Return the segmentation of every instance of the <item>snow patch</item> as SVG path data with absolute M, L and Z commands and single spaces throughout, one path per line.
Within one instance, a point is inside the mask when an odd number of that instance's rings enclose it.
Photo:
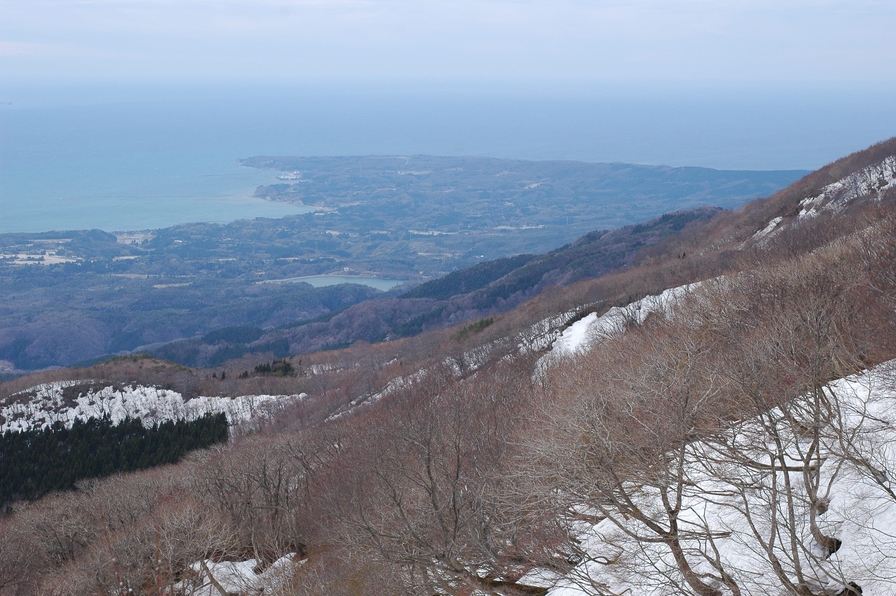
M 815 217 L 824 211 L 830 211 L 836 213 L 843 210 L 849 202 L 859 197 L 873 195 L 879 200 L 883 192 L 892 188 L 896 188 L 896 156 L 890 156 L 878 164 L 869 166 L 840 180 L 823 187 L 820 194 L 804 199 L 800 202 L 801 209 L 799 219 L 807 219 Z
M 769 221 L 768 225 L 764 228 L 754 234 L 753 239 L 758 240 L 762 239 L 773 234 L 777 226 L 783 219 L 784 217 L 778 216 Z
M 650 313 L 669 312 L 677 302 L 700 286 L 699 282 L 668 289 L 657 295 L 650 295 L 621 307 L 613 307 L 601 316 L 591 313 L 565 329 L 553 343 L 549 354 L 542 358 L 540 367 L 560 358 L 583 353 L 589 350 L 592 345 L 604 339 L 623 333 L 627 325 L 642 324 Z
M 527 332 L 520 334 L 518 342 L 518 350 L 522 354 L 537 352 L 550 348 L 561 335 L 564 328 L 568 322 L 580 314 L 582 309 L 594 306 L 594 304 L 588 304 L 578 309 L 569 311 L 541 320 L 530 327 Z
M 194 563 L 190 567 L 190 577 L 179 582 L 174 587 L 176 593 L 192 594 L 196 596 L 220 596 L 220 592 L 210 579 L 209 573 L 227 594 L 257 595 L 275 592 L 286 585 L 291 578 L 296 566 L 301 564 L 305 561 L 296 561 L 297 554 L 291 553 L 282 557 L 259 573 L 255 572 L 260 562 L 254 558 L 243 561 L 229 561 L 217 562 L 209 560 Z
M 75 420 L 108 417 L 115 425 L 127 418 L 140 419 L 145 427 L 171 420 L 194 420 L 204 415 L 224 413 L 231 426 L 268 420 L 291 404 L 304 398 L 307 394 L 285 395 L 248 395 L 236 397 L 204 396 L 186 399 L 178 392 L 150 386 L 134 385 L 118 388 L 111 386 L 97 388 L 91 387 L 74 398 L 64 400 L 63 389 L 93 383 L 84 380 L 58 382 L 41 385 L 0 400 L 0 432 L 48 428 L 58 421 L 70 428 Z
M 815 541 L 810 527 L 810 502 L 805 492 L 796 491 L 794 527 L 801 546 L 802 572 L 814 594 L 838 594 L 850 580 L 860 584 L 864 594 L 896 594 L 896 478 L 889 477 L 896 468 L 896 362 L 891 362 L 864 373 L 833 382 L 827 387 L 839 401 L 839 423 L 867 461 L 857 461 L 842 452 L 841 434 L 822 434 L 821 445 L 820 487 L 827 490 L 825 510 L 816 512 L 820 532 L 842 541 L 838 550 L 830 554 Z M 713 459 L 719 453 L 714 446 L 700 442 L 690 445 L 685 460 L 686 488 L 678 520 L 681 528 L 687 528 L 683 544 L 696 573 L 714 571 L 694 549 L 707 549 L 703 532 L 712 529 L 717 559 L 745 594 L 781 594 L 785 592 L 757 536 L 767 537 L 787 522 L 770 514 L 769 504 L 776 501 L 783 512 L 787 499 L 771 488 L 783 486 L 783 476 L 789 474 L 798 485 L 801 473 L 753 469 L 735 460 Z M 525 583 L 550 584 L 549 596 L 590 596 L 594 594 L 615 594 L 665 596 L 687 592 L 669 548 L 658 541 L 639 541 L 632 536 L 648 534 L 638 521 L 609 511 L 609 516 L 598 523 L 571 522 L 587 559 L 560 580 L 545 570 L 534 570 L 520 580 Z M 759 419 L 745 421 L 729 430 L 727 444 L 751 460 L 752 450 L 764 454 L 764 441 L 772 441 L 763 432 Z M 640 510 L 654 513 L 662 510 L 658 489 L 630 485 L 629 490 Z M 797 433 L 781 437 L 787 444 L 787 458 L 796 462 L 810 439 Z M 787 575 L 794 579 L 795 571 L 787 552 L 788 544 L 779 543 L 773 548 Z M 756 485 L 743 491 L 738 486 L 754 477 Z M 732 594 L 724 585 L 716 585 L 723 595 Z M 745 517 L 744 510 L 751 510 L 753 527 Z M 695 536 L 686 537 L 692 528 Z

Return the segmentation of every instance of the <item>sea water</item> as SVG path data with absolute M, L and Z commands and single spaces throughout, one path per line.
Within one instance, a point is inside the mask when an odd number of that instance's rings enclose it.
M 369 277 L 356 275 L 332 275 L 326 274 L 322 275 L 305 276 L 275 280 L 267 280 L 255 283 L 264 285 L 298 283 L 307 283 L 317 288 L 345 284 L 356 284 L 365 285 L 383 291 L 387 291 L 407 281 L 398 279 Z
M 217 143 L 209 129 L 228 126 L 196 114 L 187 114 L 173 106 L 121 105 L 10 109 L 0 111 L 0 128 L 4 134 L 0 148 L 0 233 L 99 228 L 108 231 L 155 229 L 188 222 L 223 222 L 260 217 L 274 218 L 309 212 L 311 208 L 263 200 L 252 196 L 258 186 L 277 182 L 276 173 L 239 166 L 239 147 Z
M 0 233 L 96 228 L 113 231 L 150 229 L 189 222 L 223 222 L 256 217 L 280 217 L 308 212 L 308 208 L 252 198 L 258 185 L 277 183 L 276 173 L 241 167 L 237 159 L 254 155 L 471 155 L 527 159 L 561 159 L 713 167 L 723 169 L 812 169 L 896 134 L 896 90 L 867 87 L 835 90 L 824 87 L 713 89 L 648 87 L 565 89 L 534 85 L 485 90 L 470 85 L 402 86 L 358 84 L 284 88 L 193 87 L 97 88 L 0 88 Z

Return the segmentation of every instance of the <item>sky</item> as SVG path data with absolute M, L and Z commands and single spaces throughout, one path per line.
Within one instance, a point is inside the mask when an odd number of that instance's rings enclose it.
M 889 0 L 217 0 L 0 0 L 0 81 L 10 84 L 129 83 L 303 83 L 317 81 L 479 81 L 481 85 L 566 80 L 572 85 L 608 81 L 637 83 L 678 82 L 736 86 L 758 82 L 896 86 L 896 2 Z

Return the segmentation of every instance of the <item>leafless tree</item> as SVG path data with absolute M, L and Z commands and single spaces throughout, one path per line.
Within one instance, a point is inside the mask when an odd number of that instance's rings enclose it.
M 853 247 L 840 245 L 826 248 L 810 255 L 727 280 L 705 321 L 721 344 L 719 373 L 726 379 L 734 400 L 741 405 L 738 421 L 704 445 L 703 460 L 715 476 L 739 497 L 729 503 L 745 521 L 781 587 L 789 593 L 807 596 L 820 593 L 832 582 L 848 586 L 850 579 L 825 561 L 841 547 L 840 539 L 823 531 L 818 520 L 829 507 L 831 491 L 850 459 L 863 460 L 857 449 L 842 449 L 848 445 L 856 447 L 855 437 L 862 422 L 847 413 L 847 405 L 830 384 L 833 380 L 858 372 L 871 354 L 880 353 L 881 342 L 874 329 L 878 310 L 865 285 L 843 261 L 855 262 Z
M 0 596 L 24 596 L 32 593 L 36 586 L 40 570 L 46 563 L 37 546 L 29 536 L 23 532 L 23 528 L 10 520 L 0 520 Z
M 821 594 L 825 586 L 838 585 L 849 591 L 852 579 L 826 560 L 840 547 L 840 539 L 820 521 L 829 503 L 832 488 L 848 465 L 884 482 L 884 463 L 862 441 L 871 420 L 868 410 L 854 412 L 831 383 L 893 353 L 881 323 L 889 316 L 859 270 L 858 242 L 844 241 L 803 256 L 784 259 L 712 282 L 665 313 L 653 314 L 642 324 L 628 325 L 623 334 L 605 339 L 587 355 L 556 367 L 546 381 L 555 401 L 546 407 L 547 424 L 535 446 L 530 470 L 541 478 L 544 506 L 565 509 L 570 531 L 570 550 L 582 563 L 576 568 L 580 582 L 590 594 L 610 593 L 609 576 L 637 575 L 639 584 L 658 581 L 664 590 L 705 595 L 741 592 L 744 580 L 759 571 L 739 568 L 722 556 L 721 543 L 732 540 L 730 525 L 720 522 L 719 511 L 749 527 L 752 537 L 737 537 L 761 551 L 778 588 L 795 595 Z M 666 567 L 651 544 L 667 547 L 674 565 Z M 596 550 L 590 535 L 600 527 L 603 549 Z
M 469 594 L 475 591 L 493 594 L 539 594 L 545 590 L 516 581 L 526 570 L 508 554 L 529 529 L 510 522 L 496 493 L 506 475 L 502 467 L 510 443 L 510 437 L 528 389 L 528 378 L 509 365 L 482 377 L 459 382 L 451 371 L 430 372 L 395 392 L 363 422 L 363 436 L 357 437 L 350 452 L 360 463 L 342 499 L 341 521 L 348 540 L 360 541 L 370 558 L 401 571 L 402 584 L 408 593 Z
M 306 549 L 309 485 L 326 448 L 322 436 L 312 443 L 296 433 L 283 433 L 276 436 L 248 437 L 232 448 L 222 451 L 208 459 L 197 473 L 194 488 L 197 495 L 208 500 L 238 531 L 237 542 L 247 555 L 268 564 L 289 553 L 303 553 Z

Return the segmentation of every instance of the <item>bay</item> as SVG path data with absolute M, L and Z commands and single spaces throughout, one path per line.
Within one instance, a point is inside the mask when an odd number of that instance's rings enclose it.
M 0 129 L 4 133 L 0 142 L 0 233 L 80 229 L 115 231 L 154 229 L 189 222 L 223 222 L 260 217 L 276 218 L 309 212 L 311 208 L 263 200 L 252 196 L 259 185 L 276 183 L 275 173 L 240 166 L 232 150 L 192 134 L 177 109 L 127 105 L 0 110 Z

